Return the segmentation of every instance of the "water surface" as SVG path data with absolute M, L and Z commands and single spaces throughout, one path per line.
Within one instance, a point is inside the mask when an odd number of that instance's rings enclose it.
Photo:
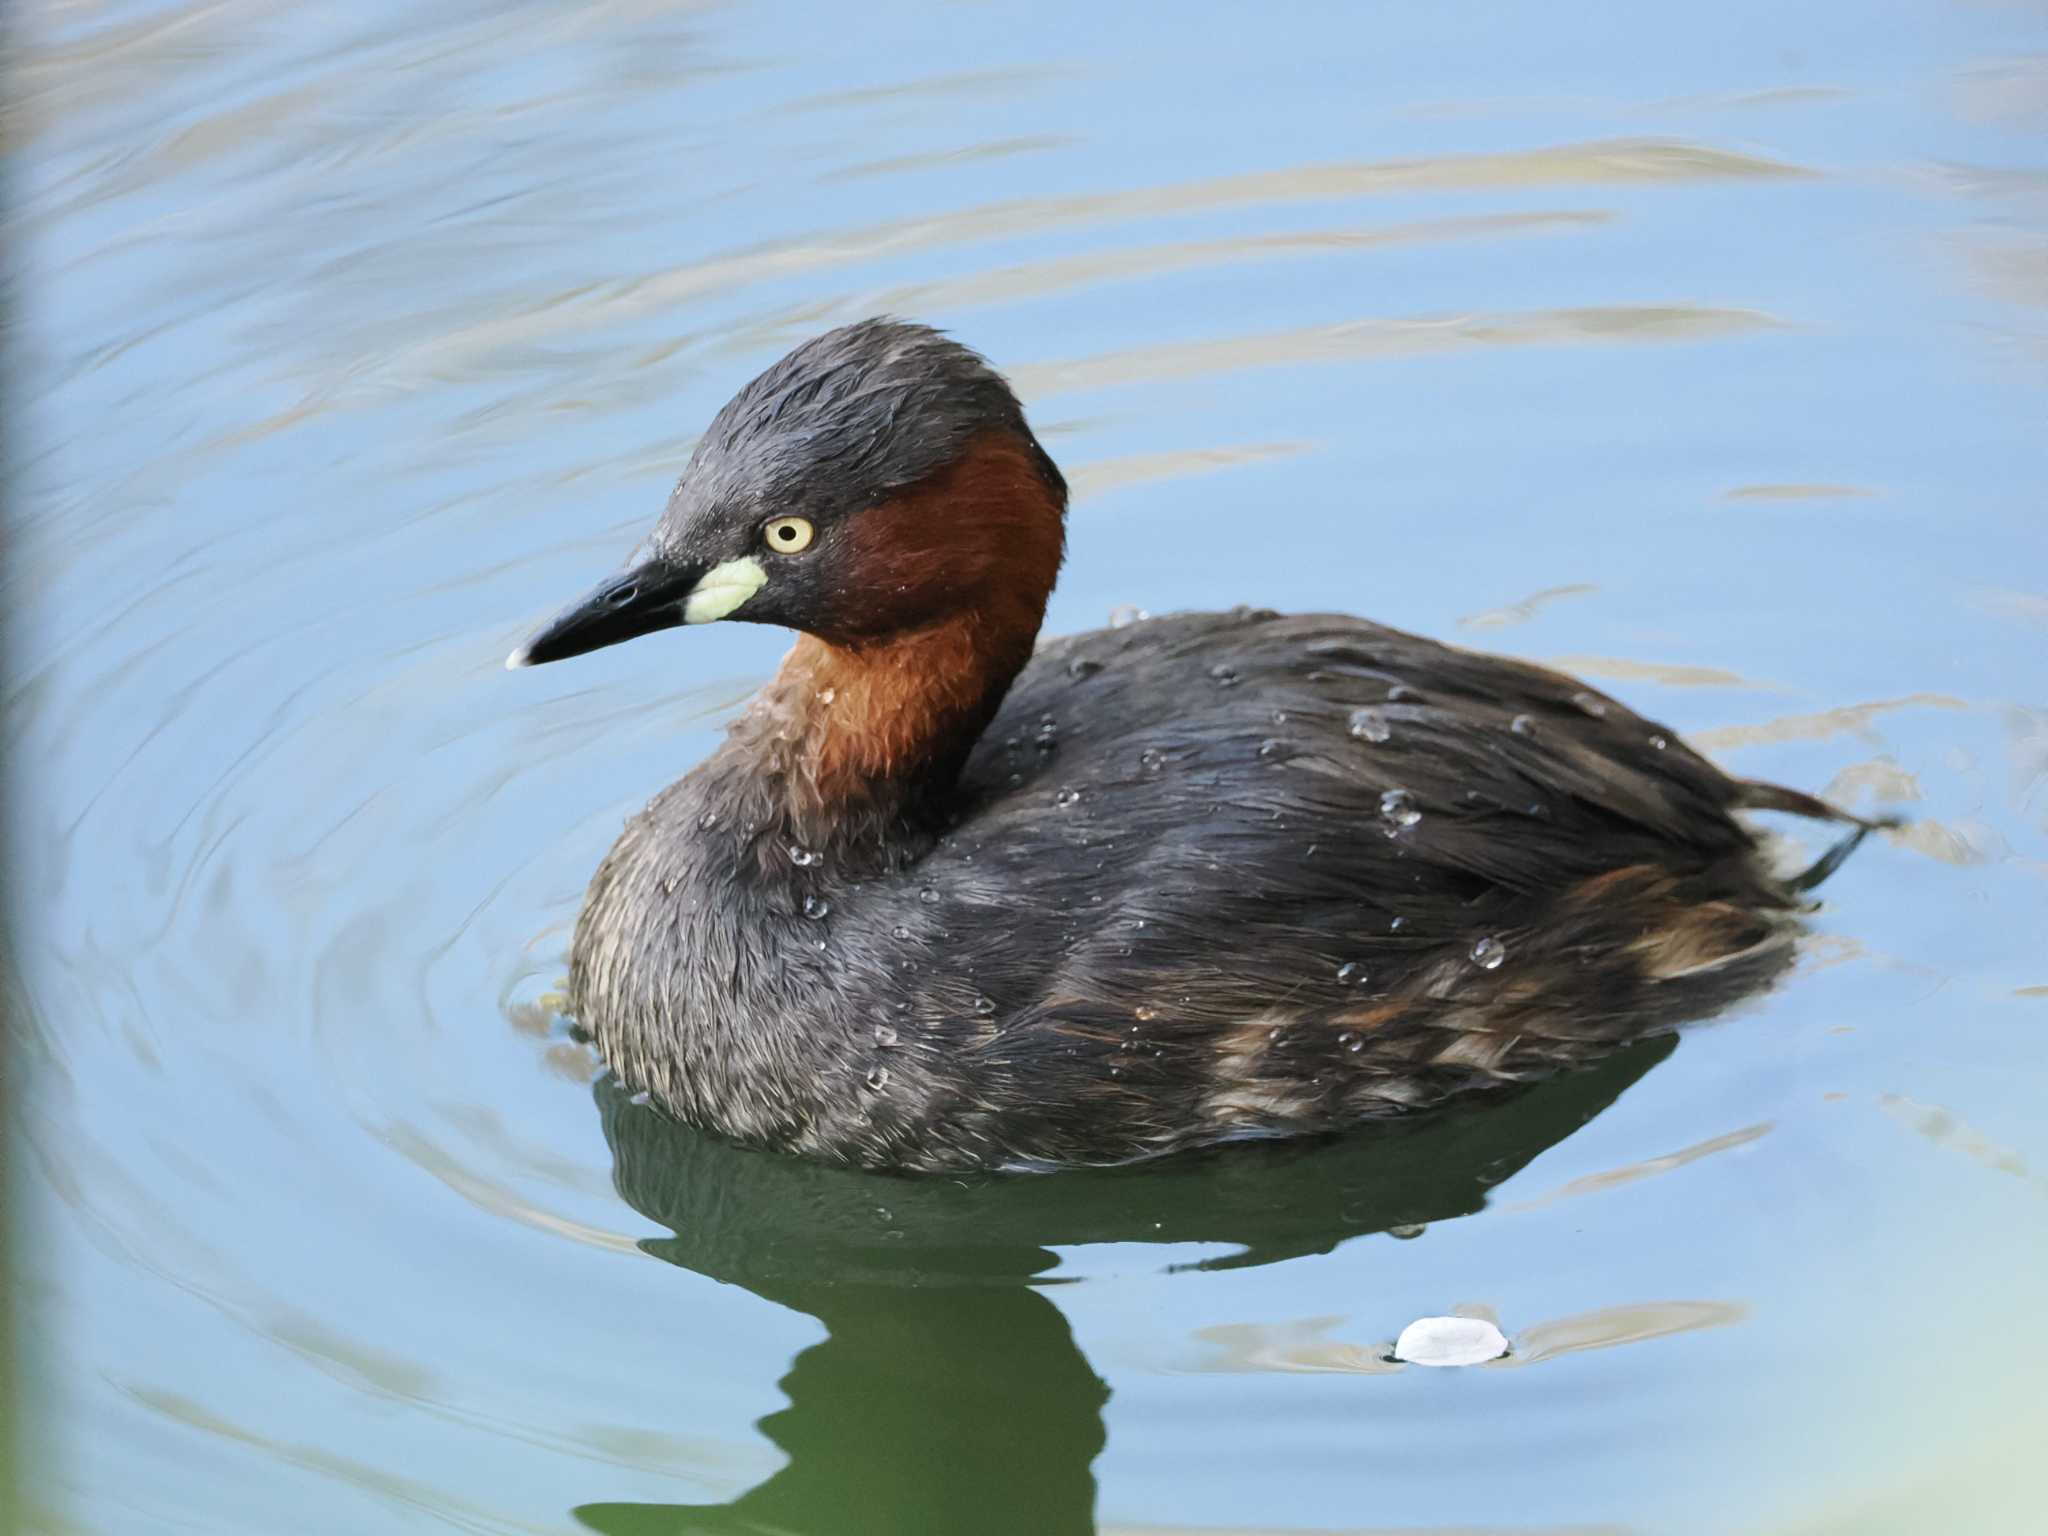
M 20 463 L 4 595 L 23 1025 L 15 1302 L 33 1369 L 31 1527 L 54 1532 L 1953 1531 L 2028 1529 L 2048 1257 L 2048 554 L 2048 13 L 2037 3 L 1301 8 L 927 5 L 48 0 L 22 9 L 7 131 L 25 330 L 11 351 Z M 846 1177 L 715 1147 L 618 1100 L 548 1008 L 583 882 L 627 813 L 697 759 L 783 646 L 771 631 L 721 625 L 522 675 L 498 666 L 513 641 L 621 558 L 727 394 L 804 335 L 882 309 L 944 324 L 1007 368 L 1078 493 L 1054 629 L 1094 626 L 1116 605 L 1332 607 L 1579 669 L 1739 769 L 1919 818 L 1832 882 L 1799 973 L 1738 1015 L 1498 1108 L 1354 1140 L 994 1189 Z M 1517 1351 L 1503 1366 L 1433 1373 L 1382 1358 L 1405 1322 L 1462 1307 L 1496 1317 Z

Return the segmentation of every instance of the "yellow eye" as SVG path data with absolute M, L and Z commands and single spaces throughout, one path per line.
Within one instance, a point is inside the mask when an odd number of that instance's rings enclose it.
M 801 517 L 788 516 L 773 519 L 764 526 L 763 535 L 767 546 L 776 553 L 789 554 L 799 553 L 811 546 L 814 536 L 814 528 L 811 522 Z

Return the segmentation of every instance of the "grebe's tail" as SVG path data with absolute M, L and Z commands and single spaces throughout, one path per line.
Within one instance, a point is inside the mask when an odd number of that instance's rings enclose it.
M 1897 829 L 1906 825 L 1906 819 L 1898 816 L 1864 818 L 1804 792 L 1759 781 L 1741 781 L 1736 806 L 1742 809 L 1772 811 L 1848 825 L 1852 829 L 1809 867 L 1785 881 L 1786 888 L 1797 895 L 1811 891 L 1832 875 L 1872 831 Z

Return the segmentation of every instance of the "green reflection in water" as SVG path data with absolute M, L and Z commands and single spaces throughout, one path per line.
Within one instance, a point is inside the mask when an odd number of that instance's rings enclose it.
M 1094 1531 L 1092 1462 L 1106 1441 L 1100 1413 L 1110 1391 L 1082 1354 L 1046 1289 L 1056 1249 L 1104 1243 L 1231 1244 L 1237 1251 L 1199 1261 L 1204 1268 L 1262 1264 L 1329 1250 L 1350 1238 L 1468 1215 L 1483 1207 L 1490 1190 L 1597 1115 L 1677 1046 L 1672 1035 L 1639 1043 L 1588 1072 L 1446 1112 L 1327 1141 L 1229 1148 L 1139 1167 L 1032 1176 L 913 1180 L 839 1170 L 736 1148 L 690 1131 L 629 1100 L 607 1079 L 596 1090 L 621 1196 L 675 1236 L 642 1242 L 649 1254 L 816 1317 L 829 1336 L 799 1354 L 781 1384 L 790 1402 L 758 1426 L 790 1459 L 775 1475 L 723 1506 L 586 1503 L 572 1512 L 586 1528 L 612 1536 L 683 1536 L 687 1533 L 888 1533 L 971 1530 L 986 1536 L 1047 1536 Z

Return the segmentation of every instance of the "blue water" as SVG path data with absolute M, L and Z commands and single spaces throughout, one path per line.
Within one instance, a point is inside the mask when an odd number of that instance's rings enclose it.
M 54 1532 L 1296 1531 L 2027 1531 L 2048 1347 L 2048 959 L 2048 11 L 2033 0 L 1727 7 L 862 5 L 249 0 L 58 5 L 21 7 L 6 129 L 22 332 L 10 349 L 18 471 L 4 593 L 21 1011 L 14 1299 L 28 1361 L 29 1528 Z M 1501 1112 L 1319 1152 L 979 1191 L 838 1180 L 667 1134 L 591 1088 L 596 1065 L 548 1010 L 582 885 L 626 813 L 702 755 L 785 642 L 734 624 L 506 675 L 508 647 L 623 556 L 727 394 L 803 336 L 880 309 L 943 324 L 1009 371 L 1078 493 L 1053 630 L 1098 625 L 1113 606 L 1336 608 L 1577 669 L 1738 769 L 1917 818 L 1831 882 L 1800 972 L 1736 1016 Z M 1438 1373 L 1381 1359 L 1405 1322 L 1464 1305 L 1498 1316 L 1513 1364 Z

